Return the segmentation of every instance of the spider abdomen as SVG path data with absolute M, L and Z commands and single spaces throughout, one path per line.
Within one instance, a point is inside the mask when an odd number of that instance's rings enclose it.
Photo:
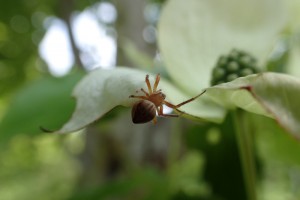
M 146 100 L 142 100 L 135 103 L 132 109 L 132 119 L 133 123 L 137 124 L 141 123 L 145 123 L 151 121 L 156 115 L 156 108 L 154 104 L 150 101 Z

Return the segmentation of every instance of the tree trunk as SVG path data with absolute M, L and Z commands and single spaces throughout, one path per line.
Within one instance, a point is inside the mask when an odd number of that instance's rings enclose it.
M 118 44 L 117 65 L 134 66 L 134 63 L 130 61 L 130 59 L 126 57 L 125 53 L 123 48 L 119 48 L 122 46 L 124 40 L 128 40 L 134 44 L 139 50 L 149 55 L 154 58 L 156 50 L 156 44 L 147 44 L 143 38 L 143 31 L 147 24 L 144 18 L 144 9 L 148 1 L 146 0 L 113 0 L 113 2 L 117 8 L 118 16 L 116 27 L 118 35 L 117 44 Z

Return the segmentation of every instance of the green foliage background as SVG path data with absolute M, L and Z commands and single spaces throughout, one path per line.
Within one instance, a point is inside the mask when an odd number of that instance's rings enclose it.
M 40 126 L 56 131 L 71 116 L 75 103 L 71 96 L 72 89 L 85 72 L 79 67 L 79 63 L 74 64 L 74 70 L 63 78 L 52 77 L 47 66 L 38 55 L 38 46 L 46 31 L 43 24 L 46 17 L 55 16 L 67 21 L 65 5 L 72 5 L 71 12 L 78 12 L 100 1 L 85 1 L 59 0 L 53 1 L 24 0 L 16 2 L 6 1 L 1 3 L 0 22 L 0 185 L 0 199 L 8 200 L 61 199 L 78 200 L 89 199 L 189 199 L 222 200 L 246 199 L 245 189 L 232 119 L 230 113 L 223 124 L 218 125 L 210 123 L 188 121 L 184 119 L 160 119 L 157 125 L 148 124 L 136 126 L 131 123 L 129 108 L 116 108 L 103 119 L 84 130 L 68 135 L 57 135 L 41 132 Z M 252 114 L 247 114 L 253 125 L 258 176 L 257 190 L 259 199 L 281 200 L 288 199 L 295 200 L 300 198 L 300 143 L 285 132 L 273 120 Z M 143 58 L 152 60 L 156 46 L 152 44 L 143 49 L 141 54 L 131 54 L 132 47 L 128 48 L 123 41 L 118 44 L 128 53 L 118 57 L 118 64 L 138 63 Z M 271 69 L 281 69 L 286 58 L 281 55 L 270 64 Z M 155 67 L 147 70 L 165 75 L 166 73 Z M 122 36 L 122 30 L 117 23 L 114 28 Z M 121 3 L 117 1 L 110 1 L 118 7 Z M 156 3 L 163 4 L 164 1 L 147 1 Z M 139 46 L 133 41 L 134 45 Z

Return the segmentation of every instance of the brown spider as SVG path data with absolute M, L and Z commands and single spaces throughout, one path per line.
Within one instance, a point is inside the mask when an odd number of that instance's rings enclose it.
M 149 75 L 146 75 L 145 81 L 147 85 L 148 91 L 147 93 L 142 87 L 141 90 L 145 95 L 144 96 L 140 96 L 130 95 L 129 98 L 135 98 L 142 99 L 133 105 L 132 112 L 132 119 L 133 123 L 139 124 L 140 123 L 145 123 L 150 121 L 153 120 L 154 125 L 157 121 L 156 116 L 156 111 L 158 115 L 158 116 L 169 117 L 178 117 L 178 115 L 174 114 L 164 114 L 163 111 L 163 105 L 165 105 L 169 107 L 174 109 L 180 113 L 184 113 L 183 112 L 178 110 L 178 108 L 192 101 L 203 94 L 205 91 L 198 95 L 194 97 L 176 105 L 174 105 L 169 102 L 165 100 L 166 96 L 164 93 L 162 93 L 161 89 L 157 90 L 157 87 L 159 83 L 160 79 L 160 75 L 158 74 L 157 74 L 155 82 L 152 89 L 149 79 Z

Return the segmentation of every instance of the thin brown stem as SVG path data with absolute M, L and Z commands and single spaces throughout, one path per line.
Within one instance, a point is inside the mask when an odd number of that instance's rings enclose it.
M 72 52 L 74 56 L 75 60 L 75 65 L 81 69 L 84 69 L 84 66 L 81 60 L 80 55 L 80 51 L 77 46 L 75 40 L 74 34 L 72 30 L 72 14 L 74 7 L 74 0 L 61 0 L 60 3 L 60 16 L 62 20 L 66 23 L 67 27 L 68 34 L 70 42 L 72 48 Z

